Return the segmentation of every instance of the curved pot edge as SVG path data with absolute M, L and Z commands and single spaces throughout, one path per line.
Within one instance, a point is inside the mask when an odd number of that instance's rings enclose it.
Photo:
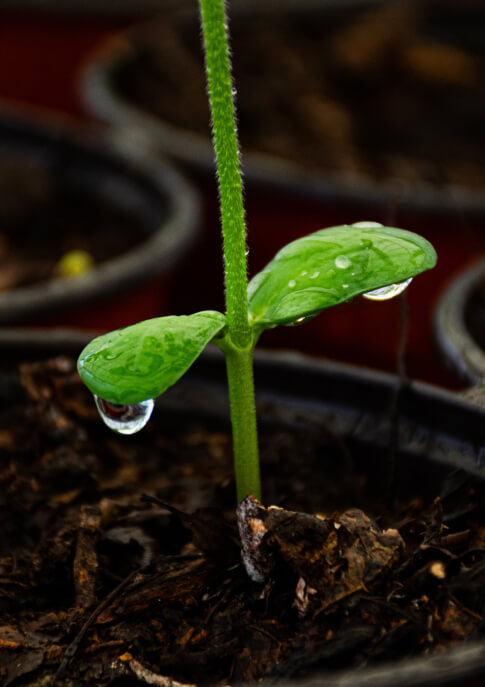
M 154 277 L 176 262 L 196 236 L 198 228 L 199 199 L 196 191 L 170 163 L 152 156 L 146 159 L 119 150 L 113 143 L 109 135 L 80 128 L 64 118 L 38 113 L 35 118 L 22 108 L 2 106 L 0 117 L 16 126 L 33 126 L 36 133 L 52 142 L 67 140 L 75 146 L 111 160 L 119 160 L 140 178 L 150 179 L 155 190 L 167 196 L 169 205 L 167 217 L 156 231 L 132 250 L 101 263 L 88 273 L 74 279 L 58 279 L 18 288 L 0 295 L 0 323 L 12 323 L 26 316 L 57 309 L 70 304 L 79 304 L 94 300 L 100 296 L 109 296 L 114 291 L 134 286 L 140 282 Z
M 485 447 L 485 407 L 482 402 L 426 383 L 413 382 L 403 387 L 400 379 L 392 374 L 323 359 L 317 359 L 295 352 L 256 350 L 254 365 L 257 404 L 260 410 L 277 401 L 279 422 L 298 423 L 294 399 L 299 399 L 299 413 L 306 413 L 311 423 L 327 423 L 332 430 L 364 444 L 372 443 L 385 449 L 390 441 L 389 425 L 391 408 L 399 398 L 399 448 L 414 461 L 425 451 L 429 460 L 441 463 L 449 470 L 461 469 L 484 479 Z M 156 401 L 161 410 L 188 407 L 190 413 L 208 417 L 222 414 L 229 418 L 226 375 L 223 353 L 210 344 L 187 373 Z M 96 334 L 69 329 L 47 330 L 38 329 L 0 328 L 0 351 L 9 365 L 14 365 L 19 356 L 25 352 L 32 360 L 37 354 L 42 358 L 54 356 L 61 346 L 75 357 Z M 199 395 L 200 389 L 209 384 L 215 389 L 210 403 Z M 332 413 L 335 408 L 347 409 L 336 426 Z
M 420 186 L 397 179 L 379 182 L 357 173 L 327 173 L 308 171 L 301 165 L 266 153 L 242 152 L 242 169 L 247 180 L 283 190 L 292 190 L 305 196 L 335 199 L 381 205 L 397 198 L 401 204 L 420 211 L 453 210 L 466 208 L 467 213 L 482 213 L 485 209 L 485 196 L 462 187 L 451 186 L 442 191 L 424 182 Z M 112 88 L 112 74 L 120 62 L 133 52 L 128 34 L 113 37 L 93 53 L 92 60 L 86 64 L 81 81 L 81 95 L 88 111 L 102 120 L 121 128 L 123 135 L 132 141 L 133 146 L 144 145 L 148 152 L 156 150 L 184 163 L 203 170 L 214 169 L 214 157 L 210 139 L 195 132 L 187 131 L 161 120 L 126 100 Z
M 464 312 L 465 304 L 471 292 L 479 282 L 485 280 L 485 260 L 483 259 L 476 264 L 462 272 L 448 287 L 443 293 L 435 311 L 434 324 L 435 337 L 439 348 L 445 359 L 465 381 L 476 386 L 485 380 L 485 353 L 470 335 L 464 320 Z
M 323 673 L 306 679 L 284 680 L 278 683 L 282 687 L 445 687 L 449 685 L 466 687 L 465 681 L 483 679 L 483 673 L 485 666 L 485 644 L 477 641 L 451 649 L 443 654 L 426 657 L 412 658 L 387 663 L 382 666 L 344 671 L 339 674 Z

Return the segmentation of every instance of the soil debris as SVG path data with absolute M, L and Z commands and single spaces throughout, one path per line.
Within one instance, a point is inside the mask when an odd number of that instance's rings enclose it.
M 77 377 L 74 362 L 62 357 L 50 362 L 24 365 L 21 372 L 30 398 L 0 406 L 1 511 L 3 526 L 0 541 L 0 682 L 5 685 L 34 685 L 57 675 L 59 684 L 95 685 L 121 679 L 141 684 L 188 686 L 304 676 L 322 668 L 328 671 L 440 651 L 465 639 L 482 637 L 485 630 L 485 568 L 484 485 L 458 473 L 446 479 L 433 501 L 417 493 L 386 508 L 384 497 L 373 494 L 368 474 L 358 475 L 355 507 L 349 508 L 343 490 L 349 475 L 335 442 L 324 438 L 322 430 L 295 429 L 293 438 L 277 423 L 263 430 L 263 470 L 271 466 L 274 492 L 285 507 L 265 507 L 250 496 L 241 504 L 236 521 L 230 442 L 222 423 L 203 425 L 199 419 L 164 415 L 135 437 L 116 437 L 97 419 L 90 396 Z M 303 455 L 314 477 L 309 501 L 314 514 L 301 511 L 302 493 L 293 477 L 302 468 Z M 275 475 L 275 447 L 284 447 L 285 466 Z

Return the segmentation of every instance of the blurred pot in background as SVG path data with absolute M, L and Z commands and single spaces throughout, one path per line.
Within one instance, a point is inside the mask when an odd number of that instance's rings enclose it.
M 164 310 L 164 296 L 168 283 L 167 279 L 176 262 L 193 242 L 199 217 L 196 196 L 187 182 L 167 164 L 159 160 L 154 163 L 135 161 L 115 151 L 107 142 L 50 119 L 8 111 L 0 115 L 0 324 L 31 324 L 72 325 L 101 329 L 127 325 L 141 318 L 157 315 Z
M 480 36 L 480 8 L 460 8 L 456 4 L 356 2 L 342 4 L 286 1 L 256 8 L 242 4 L 230 23 L 246 190 L 251 270 L 259 270 L 284 242 L 321 227 L 370 219 L 409 228 L 425 235 L 437 248 L 440 266 L 409 295 L 412 314 L 409 353 L 409 373 L 431 381 L 452 385 L 432 346 L 433 305 L 449 275 L 483 247 L 482 229 L 485 204 L 485 180 L 480 154 L 485 108 L 485 88 L 480 76 L 485 67 L 485 53 Z M 118 127 L 125 146 L 170 154 L 189 169 L 208 198 L 212 197 L 212 155 L 197 13 L 166 13 L 157 24 L 144 25 L 102 47 L 85 73 L 85 98 L 91 111 Z M 375 305 L 358 301 L 336 313 L 325 314 L 294 335 L 292 331 L 270 333 L 265 342 L 393 370 L 395 358 L 380 344 L 384 317 L 387 340 L 398 341 L 399 311 L 395 303 Z M 194 276 L 202 263 L 205 287 L 197 293 L 202 307 L 215 307 L 220 286 L 206 276 L 219 273 L 215 268 L 217 207 L 206 206 L 206 240 L 197 262 L 186 263 Z M 186 310 L 185 291 L 181 280 L 173 306 L 176 311 Z
M 466 383 L 481 386 L 485 381 L 485 261 L 483 257 L 480 262 L 466 269 L 453 280 L 444 292 L 437 306 L 435 324 L 437 341 L 442 354 L 449 365 Z
M 483 200 L 464 191 L 485 192 L 485 178 L 478 143 L 484 139 L 485 87 L 480 77 L 485 65 L 485 51 L 476 24 L 485 14 L 477 8 L 475 13 L 450 6 L 404 2 L 303 3 L 285 0 L 257 9 L 235 2 L 231 31 L 240 133 L 246 178 L 320 191 L 329 187 L 348 198 L 382 201 L 383 196 L 396 193 L 417 205 L 438 201 L 451 204 L 449 187 L 462 187 L 462 200 L 483 207 Z M 85 77 L 85 99 L 92 110 L 110 122 L 138 126 L 134 134 L 180 159 L 207 169 L 213 166 L 198 14 L 195 7 L 190 11 L 165 13 L 159 21 L 142 25 L 102 48 Z

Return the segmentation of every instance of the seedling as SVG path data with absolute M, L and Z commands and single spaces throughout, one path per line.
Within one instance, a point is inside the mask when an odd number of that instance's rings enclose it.
M 231 413 L 237 494 L 240 501 L 249 493 L 260 499 L 259 463 L 253 377 L 253 350 L 262 331 L 280 325 L 301 324 L 326 309 L 360 295 L 376 300 L 384 300 L 402 292 L 414 276 L 436 265 L 436 254 L 429 241 L 411 232 L 368 221 L 321 230 L 294 241 L 282 248 L 267 266 L 247 284 L 246 234 L 225 15 L 223 0 L 200 0 L 201 13 L 220 196 L 225 269 L 226 313 L 205 311 L 186 316 L 171 316 L 152 319 L 101 336 L 91 341 L 81 354 L 78 365 L 81 377 L 95 396 L 100 413 L 108 426 L 121 433 L 130 434 L 142 428 L 151 416 L 154 399 L 175 383 L 189 368 L 210 341 L 214 343 L 225 353 Z

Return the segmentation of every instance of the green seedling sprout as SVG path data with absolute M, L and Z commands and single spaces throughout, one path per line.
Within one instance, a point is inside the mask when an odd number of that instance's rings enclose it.
M 328 308 L 360 295 L 376 300 L 384 300 L 400 293 L 414 276 L 436 264 L 436 252 L 427 240 L 411 232 L 370 222 L 339 226 L 321 230 L 294 241 L 282 248 L 267 266 L 247 284 L 246 233 L 225 13 L 223 0 L 200 0 L 200 5 L 219 188 L 225 265 L 226 313 L 205 311 L 186 316 L 171 316 L 152 319 L 101 336 L 90 342 L 80 355 L 78 366 L 80 375 L 95 397 L 100 413 L 108 426 L 122 433 L 130 434 L 142 428 L 150 417 L 154 399 L 175 383 L 193 363 L 209 342 L 215 343 L 225 354 L 229 390 L 237 495 L 239 501 L 249 494 L 261 499 L 257 432 L 253 377 L 253 351 L 258 338 L 265 329 L 292 323 L 299 324 Z

